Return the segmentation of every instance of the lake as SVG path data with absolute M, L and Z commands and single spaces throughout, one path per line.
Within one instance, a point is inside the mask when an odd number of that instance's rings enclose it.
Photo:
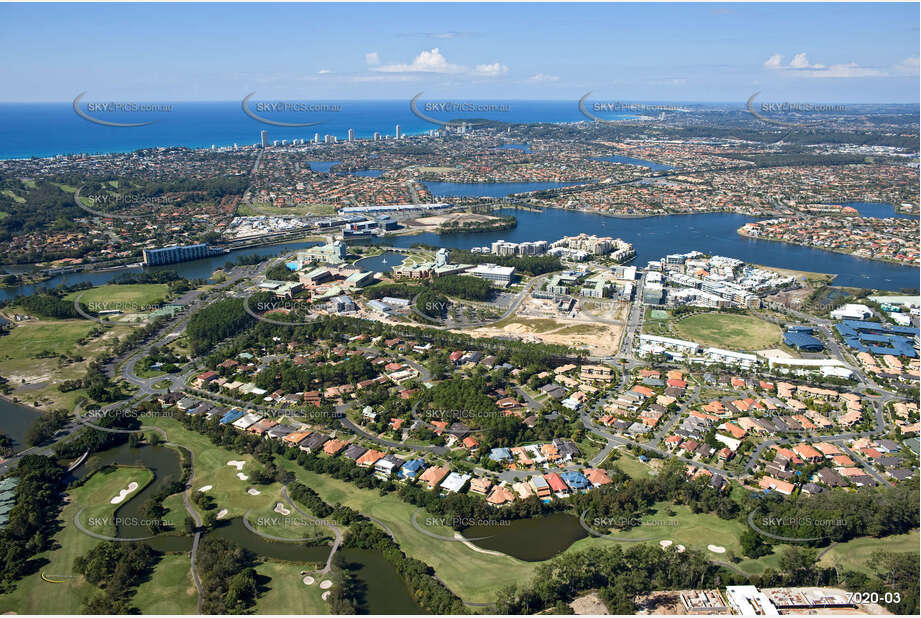
M 462 249 L 485 246 L 497 240 L 516 242 L 543 240 L 553 241 L 582 233 L 619 237 L 633 244 L 637 254 L 634 264 L 644 267 L 648 261 L 658 259 L 672 253 L 684 253 L 694 250 L 737 258 L 750 263 L 790 269 L 837 274 L 834 285 L 889 290 L 918 287 L 918 268 L 900 265 L 784 243 L 748 238 L 738 235 L 736 229 L 756 218 L 732 213 L 713 213 L 635 218 L 620 218 L 572 210 L 552 209 L 533 211 L 502 209 L 495 214 L 516 216 L 519 225 L 510 230 L 443 235 L 428 233 L 379 239 L 377 243 L 402 248 L 418 243 Z

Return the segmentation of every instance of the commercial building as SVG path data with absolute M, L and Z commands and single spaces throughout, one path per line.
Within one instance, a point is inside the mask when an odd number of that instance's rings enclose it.
M 297 253 L 297 259 L 300 269 L 304 264 L 318 261 L 333 264 L 340 264 L 344 262 L 347 254 L 346 244 L 338 240 L 334 242 L 309 248 Z
M 199 244 L 183 246 L 179 245 L 153 249 L 144 249 L 143 253 L 144 265 L 151 266 L 169 264 L 205 258 L 224 253 L 224 249 L 213 248 L 203 242 Z
M 468 274 L 486 279 L 492 281 L 507 283 L 511 282 L 513 276 L 515 271 L 514 267 L 499 266 L 494 264 L 480 264 L 467 271 Z

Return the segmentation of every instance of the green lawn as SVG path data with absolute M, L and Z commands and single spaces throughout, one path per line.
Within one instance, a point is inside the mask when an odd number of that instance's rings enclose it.
M 65 296 L 65 300 L 73 301 L 79 295 L 81 304 L 88 305 L 95 303 L 102 305 L 110 305 L 114 308 L 121 309 L 126 313 L 154 311 L 152 307 L 158 305 L 168 296 L 168 284 L 112 284 L 92 288 L 87 290 L 73 292 Z
M 881 538 L 863 537 L 833 546 L 820 560 L 821 565 L 830 566 L 837 565 L 844 568 L 867 573 L 871 572 L 869 563 L 871 554 L 876 551 L 899 552 L 919 552 L 919 531 L 915 530 L 907 534 L 899 535 L 893 535 Z
M 759 350 L 778 345 L 781 340 L 781 329 L 776 325 L 752 316 L 742 314 L 716 313 L 711 312 L 694 315 L 671 323 L 678 337 L 696 342 L 703 345 L 727 348 L 733 350 Z
M 300 564 L 290 564 L 267 560 L 255 567 L 258 574 L 272 579 L 265 585 L 267 589 L 257 601 L 254 614 L 301 614 L 306 615 L 329 614 L 329 609 L 325 601 L 321 597 L 322 591 L 319 587 L 319 578 L 311 587 L 303 583 L 303 577 L 300 573 L 304 566 Z
M 189 556 L 182 554 L 168 554 L 163 556 L 156 566 L 149 580 L 138 586 L 133 605 L 144 614 L 195 614 L 197 610 L 197 591 L 192 580 Z
M 115 512 L 121 505 L 130 500 L 145 486 L 153 480 L 153 474 L 149 469 L 140 467 L 120 466 L 112 468 L 106 468 L 93 473 L 83 486 L 86 491 L 77 505 L 78 509 L 83 509 L 80 520 L 87 529 L 98 534 L 115 535 L 115 528 L 113 517 Z M 119 495 L 122 489 L 127 489 L 130 482 L 138 482 L 138 488 L 128 494 L 120 504 L 112 504 L 110 500 Z
M 54 354 L 64 354 L 70 352 L 77 346 L 77 342 L 83 338 L 95 327 L 95 323 L 85 320 L 62 320 L 58 321 L 28 321 L 19 323 L 10 333 L 0 339 L 0 363 L 4 360 L 25 359 L 33 359 L 36 354 L 47 352 Z
M 95 587 L 85 581 L 82 576 L 74 577 L 73 565 L 76 558 L 85 554 L 102 541 L 81 533 L 73 524 L 73 516 L 85 505 L 90 504 L 93 498 L 100 490 L 104 476 L 98 481 L 91 479 L 84 485 L 69 492 L 70 502 L 64 506 L 58 520 L 60 528 L 54 536 L 54 548 L 39 555 L 38 559 L 48 561 L 38 571 L 23 578 L 12 592 L 0 596 L 0 612 L 13 612 L 21 614 L 80 614 L 84 600 L 95 591 Z M 52 583 L 42 579 L 41 573 L 58 583 Z
M 276 495 L 267 506 L 251 510 L 247 518 L 254 529 L 267 535 L 289 539 L 316 539 L 317 544 L 333 538 L 328 528 L 310 523 L 308 519 L 294 511 L 282 500 L 280 495 Z M 287 515 L 274 511 L 278 503 L 290 512 Z M 301 509 L 307 511 L 301 504 Z
M 683 545 L 687 548 L 701 551 L 704 555 L 718 559 L 727 559 L 729 551 L 738 556 L 742 554 L 738 536 L 745 530 L 745 525 L 737 520 L 725 520 L 711 514 L 694 514 L 688 506 L 661 502 L 655 505 L 650 513 L 642 517 L 643 524 L 626 530 L 614 530 L 610 533 L 619 538 L 652 538 L 652 543 L 657 543 L 662 540 L 672 540 L 674 545 Z M 710 544 L 725 547 L 727 554 L 718 554 L 707 550 Z
M 653 472 L 650 466 L 640 461 L 631 455 L 622 450 L 619 450 L 620 456 L 615 460 L 608 460 L 613 462 L 614 466 L 618 468 L 633 478 L 637 479 L 644 478 L 649 478 Z
M 214 498 L 217 504 L 217 510 L 228 509 L 227 518 L 240 516 L 252 509 L 261 509 L 270 504 L 273 508 L 282 486 L 278 483 L 256 486 L 249 480 L 242 480 L 236 476 L 238 472 L 237 468 L 227 465 L 227 461 L 245 461 L 242 474 L 251 475 L 259 466 L 250 455 L 241 455 L 226 449 L 213 445 L 209 439 L 201 434 L 187 430 L 176 420 L 166 417 L 143 417 L 144 425 L 158 426 L 166 430 L 170 441 L 189 448 L 194 454 L 194 474 L 191 481 L 192 493 L 209 484 L 213 487 L 206 492 Z M 249 495 L 246 490 L 252 486 L 262 493 L 255 496 Z M 205 512 L 195 507 L 203 517 Z M 179 521 L 184 521 L 184 514 Z

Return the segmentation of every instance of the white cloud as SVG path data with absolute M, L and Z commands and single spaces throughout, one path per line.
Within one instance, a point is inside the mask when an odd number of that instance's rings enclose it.
M 322 70 L 318 71 L 318 74 L 322 75 L 329 74 L 333 73 L 333 71 L 328 69 L 320 69 Z
M 895 72 L 905 75 L 919 75 L 919 57 L 909 57 L 897 64 L 894 68 Z
M 888 76 L 888 71 L 870 67 L 864 67 L 854 62 L 834 64 L 827 66 L 818 63 L 814 64 L 810 63 L 805 52 L 796 54 L 788 64 L 784 65 L 782 61 L 783 56 L 776 54 L 763 63 L 764 67 L 771 70 L 785 71 L 794 76 L 813 78 L 851 78 Z
M 561 79 L 557 76 L 540 73 L 538 73 L 530 77 L 529 77 L 527 81 L 534 82 L 555 82 Z
M 649 84 L 656 86 L 681 86 L 686 85 L 688 80 L 684 78 L 672 78 L 668 79 L 653 80 Z
M 475 67 L 473 72 L 478 75 L 492 77 L 504 74 L 508 72 L 508 67 L 497 62 L 492 64 L 482 64 Z
M 393 64 L 380 66 L 374 69 L 376 71 L 394 73 L 410 73 L 414 72 L 433 73 L 460 73 L 465 71 L 464 67 L 448 63 L 446 59 L 437 47 L 429 51 L 423 51 L 415 58 L 411 64 Z
M 375 66 L 380 64 L 380 59 L 378 54 L 375 50 L 375 52 L 370 52 L 365 54 L 366 63 L 370 66 Z
M 820 64 L 810 65 L 805 52 L 802 53 L 796 54 L 789 64 L 790 68 L 797 69 L 821 69 L 826 68 Z
M 774 54 L 766 61 L 763 64 L 764 67 L 770 69 L 778 69 L 782 67 L 782 62 L 783 56 L 779 54 Z

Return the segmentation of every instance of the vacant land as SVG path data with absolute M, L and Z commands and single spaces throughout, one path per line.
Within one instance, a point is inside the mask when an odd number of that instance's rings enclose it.
M 778 326 L 755 317 L 743 314 L 719 313 L 712 312 L 693 315 L 673 322 L 672 327 L 679 337 L 709 346 L 723 347 L 734 350 L 758 350 L 777 345 L 781 339 L 781 330 Z
M 90 360 L 102 352 L 113 338 L 123 336 L 130 327 L 122 326 L 109 329 L 104 332 L 98 324 L 87 320 L 30 320 L 17 323 L 9 333 L 0 337 L 0 374 L 8 379 L 10 386 L 14 388 L 13 396 L 32 405 L 50 409 L 61 407 L 72 409 L 77 400 L 87 396 L 83 389 L 62 393 L 56 388 L 62 381 L 83 378 Z M 102 333 L 96 337 L 90 333 Z

